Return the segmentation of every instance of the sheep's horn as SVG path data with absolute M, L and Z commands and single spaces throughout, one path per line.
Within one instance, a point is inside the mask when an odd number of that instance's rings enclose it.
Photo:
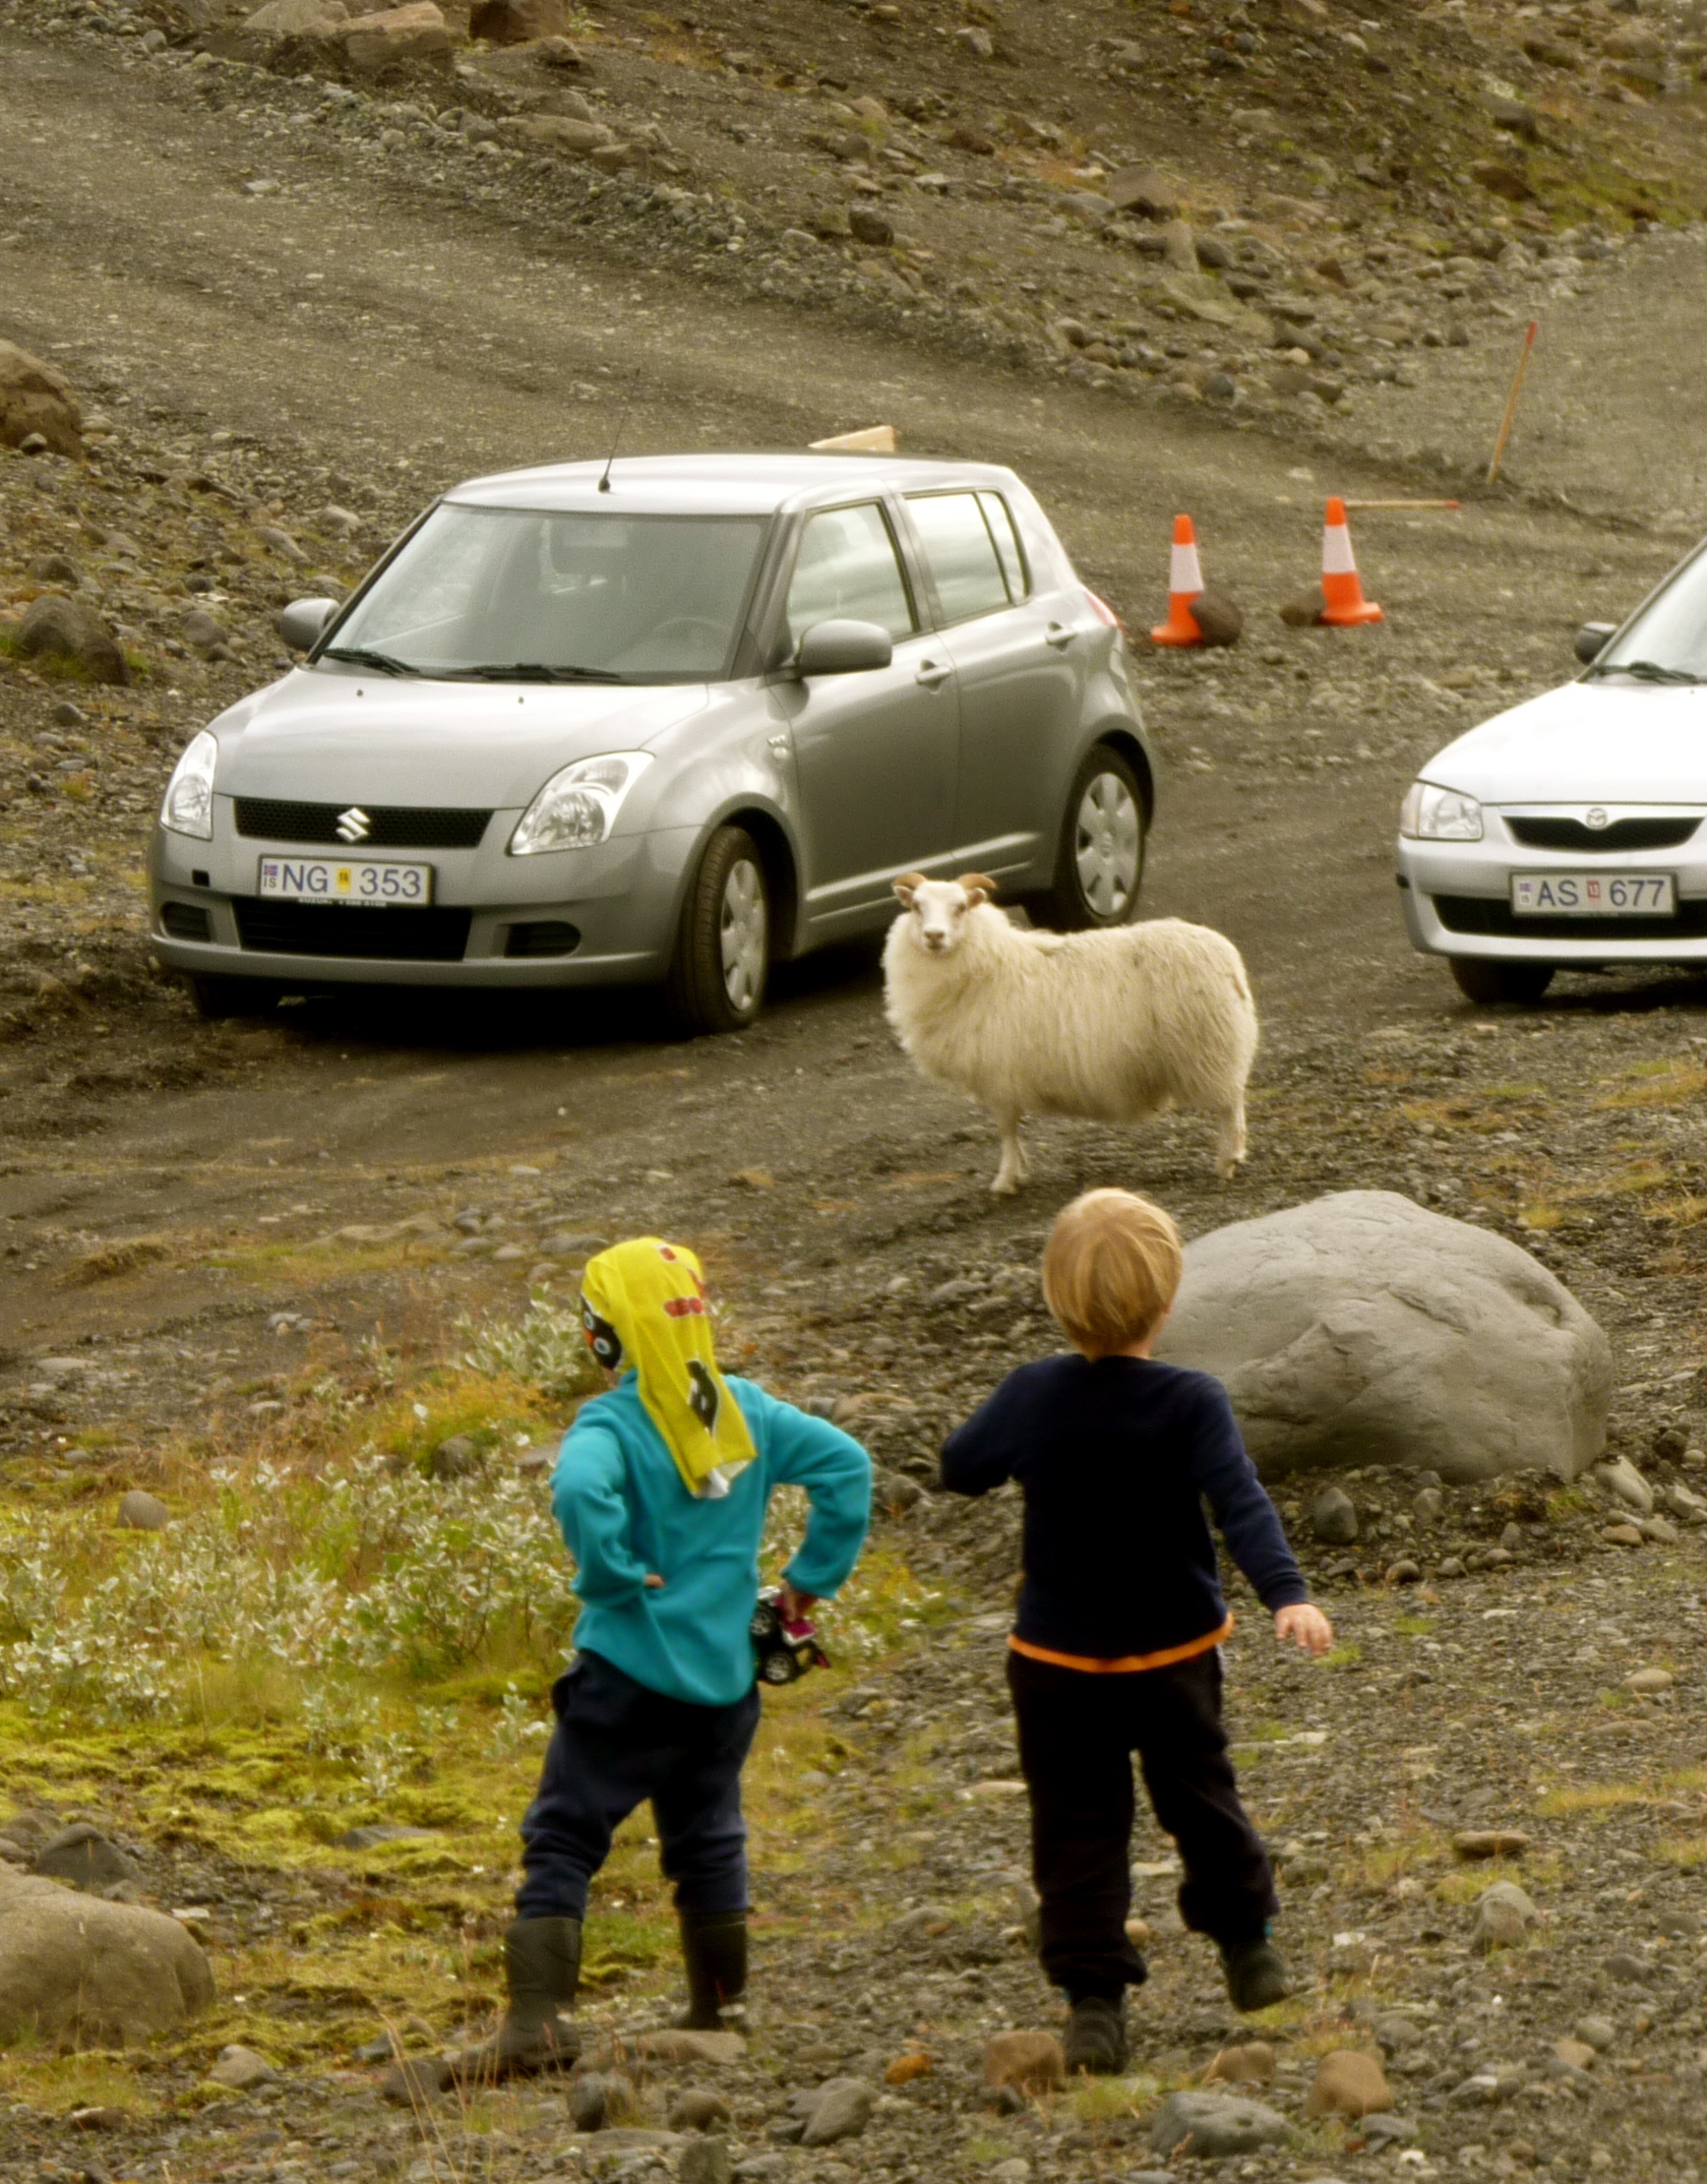
M 905 904 L 910 905 L 914 891 L 926 883 L 926 876 L 921 873 L 909 873 L 897 877 L 892 883 L 894 893 Z
M 973 873 L 959 876 L 957 882 L 969 895 L 978 891 L 987 899 L 993 898 L 998 891 L 998 883 L 986 875 Z

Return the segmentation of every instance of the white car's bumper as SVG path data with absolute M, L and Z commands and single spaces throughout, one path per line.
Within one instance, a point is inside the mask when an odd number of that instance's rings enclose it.
M 1475 842 L 1399 839 L 1398 880 L 1410 939 L 1418 950 L 1451 956 L 1593 967 L 1616 963 L 1682 963 L 1707 961 L 1707 807 L 1605 807 L 1606 824 L 1587 825 L 1582 807 L 1537 805 L 1483 806 L 1484 838 Z M 1518 874 L 1669 875 L 1675 883 L 1675 910 L 1666 916 L 1526 915 L 1514 912 L 1512 880 Z M 1539 833 L 1555 839 L 1562 830 L 1574 834 L 1564 847 L 1548 846 L 1534 839 Z

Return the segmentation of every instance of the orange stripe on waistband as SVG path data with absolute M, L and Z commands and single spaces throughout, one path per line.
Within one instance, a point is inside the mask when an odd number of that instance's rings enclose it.
M 1075 1656 L 1044 1649 L 1010 1634 L 1008 1648 L 1028 1659 L 1085 1673 L 1128 1673 L 1159 1668 L 1198 1657 L 1222 1643 L 1235 1630 L 1235 1617 L 1230 1613 L 1218 1629 L 1193 1641 L 1146 1655 L 1107 1659 Z

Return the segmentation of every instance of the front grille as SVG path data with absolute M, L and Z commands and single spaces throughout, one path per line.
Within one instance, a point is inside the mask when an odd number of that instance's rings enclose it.
M 1434 896 L 1434 908 L 1447 931 L 1466 935 L 1545 940 L 1626 941 L 1644 940 L 1690 939 L 1707 936 L 1707 899 L 1682 901 L 1673 917 L 1517 917 L 1505 898 Z
M 242 947 L 254 951 L 378 961 L 460 961 L 466 948 L 472 914 L 468 909 L 443 907 L 376 909 L 237 897 L 232 902 Z
M 1513 837 L 1525 846 L 1551 850 L 1599 854 L 1675 848 L 1688 841 L 1701 823 L 1699 818 L 1630 818 L 1615 820 L 1598 830 L 1570 818 L 1506 816 L 1505 822 Z
M 325 843 L 354 855 L 376 848 L 449 849 L 477 847 L 493 815 L 490 809 L 391 807 L 363 804 L 357 807 L 369 820 L 367 830 L 352 842 L 338 832 L 338 823 L 352 804 L 312 803 L 239 797 L 235 799 L 236 830 L 240 836 L 297 843 Z
M 160 927 L 166 936 L 178 940 L 207 942 L 213 939 L 210 913 L 207 907 L 168 900 L 160 907 Z
M 578 928 L 564 921 L 531 921 L 511 926 L 507 931 L 505 953 L 509 958 L 566 956 L 578 947 L 581 937 Z

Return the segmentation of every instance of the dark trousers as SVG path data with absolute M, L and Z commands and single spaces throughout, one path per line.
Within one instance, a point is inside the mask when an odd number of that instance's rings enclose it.
M 1065 1668 L 1009 1652 L 1008 1680 L 1016 1717 L 1020 1765 L 1030 1794 L 1034 1879 L 1041 1898 L 1041 1961 L 1050 1978 L 1072 1998 L 1116 1995 L 1148 1976 L 1142 1958 L 1124 1933 L 1130 1905 L 1129 1857 L 1135 1795 L 1130 1756 L 1136 1752 L 1157 1823 L 1177 1842 L 1185 1870 L 1178 1903 L 1187 1926 L 1229 1944 L 1258 1938 L 1279 1908 L 1266 1851 L 1240 1801 L 1221 1718 L 1222 1669 L 1218 1650 L 1170 1668 L 1103 1674 Z
M 677 1909 L 690 1912 L 745 1911 L 749 1907 L 745 1826 L 739 1779 L 759 1723 L 759 1690 L 725 1708 L 688 1703 L 652 1691 L 598 1655 L 582 1653 L 552 1689 L 556 1726 L 546 1753 L 539 1788 L 521 1823 L 523 1879 L 516 1900 L 519 1917 L 584 1916 L 590 1880 L 606 1860 L 615 1829 L 646 1798 L 652 1803 L 664 1875 L 674 1883 Z

